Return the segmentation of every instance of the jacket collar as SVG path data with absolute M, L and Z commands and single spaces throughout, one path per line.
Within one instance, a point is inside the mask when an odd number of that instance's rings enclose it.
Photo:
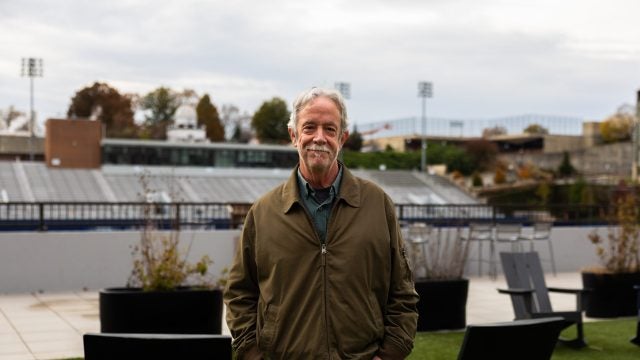
M 341 163 L 342 169 L 342 179 L 338 196 L 336 201 L 344 201 L 349 205 L 353 207 L 360 207 L 360 193 L 361 191 L 359 182 L 356 181 L 356 177 Z M 283 209 L 282 208 L 283 213 L 289 212 L 295 203 L 302 204 L 298 189 L 298 166 L 295 167 L 282 189 Z

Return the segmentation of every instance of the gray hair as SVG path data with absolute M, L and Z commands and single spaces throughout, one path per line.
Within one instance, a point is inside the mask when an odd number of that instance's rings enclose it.
M 344 99 L 337 90 L 314 87 L 304 91 L 297 96 L 293 103 L 293 107 L 288 124 L 287 123 L 288 128 L 292 129 L 294 134 L 297 135 L 297 128 L 298 114 L 305 106 L 318 97 L 326 97 L 334 102 L 340 113 L 340 136 L 344 133 L 347 128 L 348 124 L 347 112 Z

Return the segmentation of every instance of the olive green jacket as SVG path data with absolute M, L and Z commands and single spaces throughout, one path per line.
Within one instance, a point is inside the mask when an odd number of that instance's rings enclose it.
M 418 296 L 415 291 L 392 201 L 379 187 L 371 182 L 355 177 L 344 167 L 342 183 L 329 220 L 326 244 L 322 244 L 299 195 L 296 168 L 287 181 L 258 200 L 247 214 L 235 260 L 230 272 L 224 296 L 227 307 L 227 323 L 234 339 L 233 345 L 240 358 L 251 358 L 260 353 L 267 359 L 370 359 L 375 355 L 388 359 L 403 359 L 411 352 L 416 329 Z

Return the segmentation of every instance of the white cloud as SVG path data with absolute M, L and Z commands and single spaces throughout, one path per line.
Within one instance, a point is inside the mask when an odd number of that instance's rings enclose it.
M 277 95 L 290 101 L 300 89 L 313 85 L 332 86 L 336 80 L 351 82 L 352 96 L 349 105 L 352 117 L 362 122 L 417 115 L 421 107 L 415 91 L 418 80 L 433 81 L 435 98 L 429 100 L 429 113 L 445 117 L 483 118 L 531 112 L 579 116 L 591 119 L 607 116 L 623 103 L 635 101 L 640 63 L 640 25 L 634 17 L 640 12 L 640 3 L 630 0 L 596 1 L 453 0 L 348 1 L 330 0 L 312 3 L 292 0 L 198 1 L 137 0 L 102 2 L 71 0 L 47 2 L 24 0 L 20 2 L 0 1 L 0 109 L 12 105 L 25 110 L 28 106 L 28 79 L 20 77 L 20 58 L 31 56 L 44 58 L 44 77 L 35 80 L 36 106 L 43 118 L 63 115 L 74 92 L 97 81 L 108 82 L 123 92 L 146 93 L 161 85 L 178 89 L 191 88 L 200 93 L 209 93 L 216 104 L 233 103 L 248 111 L 255 111 L 263 101 Z

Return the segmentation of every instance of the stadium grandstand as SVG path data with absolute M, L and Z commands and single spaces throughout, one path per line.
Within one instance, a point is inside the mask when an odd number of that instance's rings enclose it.
M 5 195 L 4 202 L 123 202 L 146 201 L 140 178 L 146 176 L 149 180 L 149 190 L 160 195 L 158 198 L 168 202 L 242 202 L 251 203 L 264 193 L 287 179 L 291 172 L 291 168 L 240 168 L 182 167 L 126 165 L 105 165 L 98 169 L 59 169 L 47 167 L 44 163 L 34 162 L 0 162 L 0 189 Z M 391 171 L 353 170 L 356 175 L 376 183 L 382 187 L 396 203 L 417 204 L 467 204 L 476 202 L 473 198 L 448 182 L 433 175 L 427 175 L 410 171 Z
M 185 167 L 123 165 L 105 165 L 98 169 L 65 169 L 47 167 L 44 163 L 15 161 L 17 162 L 0 162 L 0 191 L 4 195 L 0 206 L 0 228 L 15 230 L 55 230 L 102 228 L 128 228 L 141 225 L 146 206 L 151 203 L 154 207 L 153 216 L 163 228 L 173 227 L 176 221 L 184 226 L 203 228 L 231 228 L 239 226 L 249 206 L 263 194 L 287 179 L 292 169 Z M 411 171 L 387 171 L 353 170 L 356 175 L 380 185 L 390 196 L 396 204 L 399 216 L 404 220 L 423 218 L 467 218 L 472 211 L 486 213 L 491 210 L 484 207 L 474 208 L 475 200 L 444 179 Z M 466 215 L 451 213 L 460 210 Z

